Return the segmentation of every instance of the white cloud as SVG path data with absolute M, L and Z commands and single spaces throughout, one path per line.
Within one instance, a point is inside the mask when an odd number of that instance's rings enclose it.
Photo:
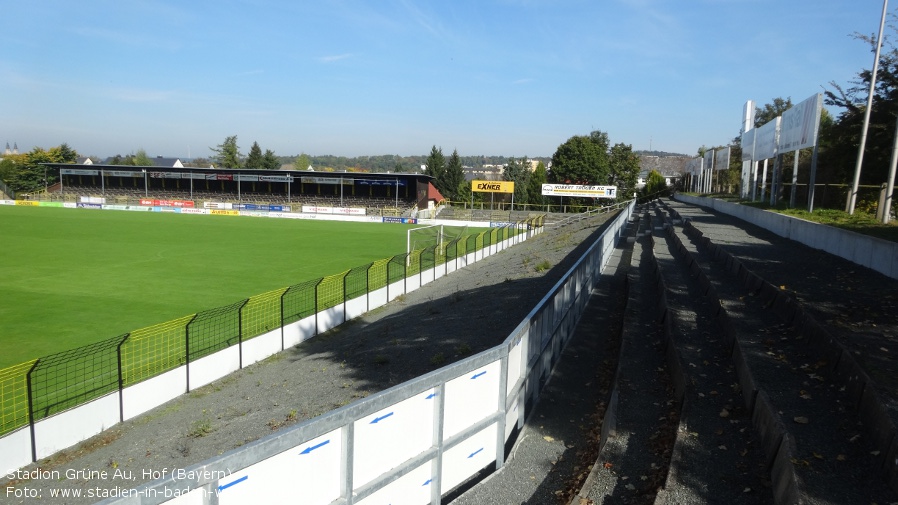
M 318 61 L 325 63 L 329 63 L 349 58 L 353 56 L 351 53 L 343 53 L 345 54 L 333 55 L 329 55 L 323 56 L 318 58 Z

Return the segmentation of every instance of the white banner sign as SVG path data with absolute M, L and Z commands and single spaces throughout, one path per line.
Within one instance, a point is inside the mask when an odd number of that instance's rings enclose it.
M 822 94 L 818 93 L 785 111 L 782 115 L 782 121 L 778 144 L 778 152 L 786 152 L 815 146 L 816 143 L 822 108 Z
M 541 194 L 547 196 L 566 196 L 581 197 L 604 198 L 616 198 L 617 186 L 597 186 L 575 185 L 551 184 L 542 184 L 542 189 Z
M 715 151 L 715 170 L 726 170 L 729 168 L 730 154 L 730 146 Z
M 302 183 L 329 184 L 340 184 L 341 182 L 346 185 L 352 185 L 355 179 L 349 178 L 325 177 L 318 177 L 304 176 L 300 178 Z
M 75 169 L 69 169 L 63 168 L 59 170 L 61 175 L 99 175 L 99 170 Z
M 758 128 L 755 137 L 755 161 L 763 160 L 775 157 L 777 153 L 777 142 L 781 118 L 779 115 L 774 121 L 771 121 Z

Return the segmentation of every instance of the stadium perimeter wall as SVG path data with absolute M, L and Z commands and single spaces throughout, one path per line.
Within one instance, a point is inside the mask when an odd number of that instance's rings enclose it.
M 738 218 L 770 231 L 778 235 L 843 258 L 857 264 L 874 270 L 894 279 L 898 279 L 898 243 L 892 242 L 846 230 L 800 219 L 795 217 L 711 198 L 699 197 L 678 193 L 673 197 L 679 201 L 710 208 Z
M 123 497 L 108 499 L 103 504 L 153 504 L 166 502 L 177 505 L 246 504 L 283 501 L 286 495 L 305 505 L 398 503 L 439 505 L 443 496 L 485 470 L 503 467 L 507 444 L 516 440 L 528 413 L 532 411 L 576 325 L 595 285 L 633 213 L 632 203 L 616 217 L 602 235 L 500 345 L 483 352 L 202 463 L 123 493 Z
M 432 281 L 523 241 L 541 230 L 535 229 L 467 253 L 389 284 L 287 325 L 273 330 L 194 361 L 106 395 L 6 434 L 0 440 L 0 467 L 4 474 L 46 457 L 102 432 L 121 421 L 128 420 L 177 397 L 304 341 L 385 304 L 403 294 L 411 292 Z M 353 216 L 317 216 L 317 218 L 330 220 L 383 222 L 384 218 L 378 217 L 374 220 Z M 119 210 L 118 206 L 104 206 L 88 208 Z M 470 222 L 470 226 L 484 227 L 485 222 Z M 0 204 L 15 205 L 16 201 L 3 200 Z M 201 213 L 210 214 L 207 209 L 196 209 Z M 175 212 L 167 209 L 154 211 Z

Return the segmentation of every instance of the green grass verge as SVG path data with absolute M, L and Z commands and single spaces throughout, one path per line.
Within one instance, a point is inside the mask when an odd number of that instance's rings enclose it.
M 46 355 L 70 349 L 190 314 L 226 305 L 240 299 L 342 271 L 405 252 L 407 225 L 178 214 L 12 206 L 0 206 L 0 301 L 0 346 L 0 369 Z

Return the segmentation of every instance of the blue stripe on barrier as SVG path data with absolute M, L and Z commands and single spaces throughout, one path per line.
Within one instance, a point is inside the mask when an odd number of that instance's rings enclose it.
M 219 492 L 232 486 L 242 482 L 248 479 L 248 476 L 244 476 L 234 481 L 224 485 L 220 485 L 218 488 Z
M 313 446 L 310 446 L 303 450 L 300 454 L 301 455 L 307 454 L 315 450 L 328 444 L 329 444 L 330 440 L 325 441 Z

